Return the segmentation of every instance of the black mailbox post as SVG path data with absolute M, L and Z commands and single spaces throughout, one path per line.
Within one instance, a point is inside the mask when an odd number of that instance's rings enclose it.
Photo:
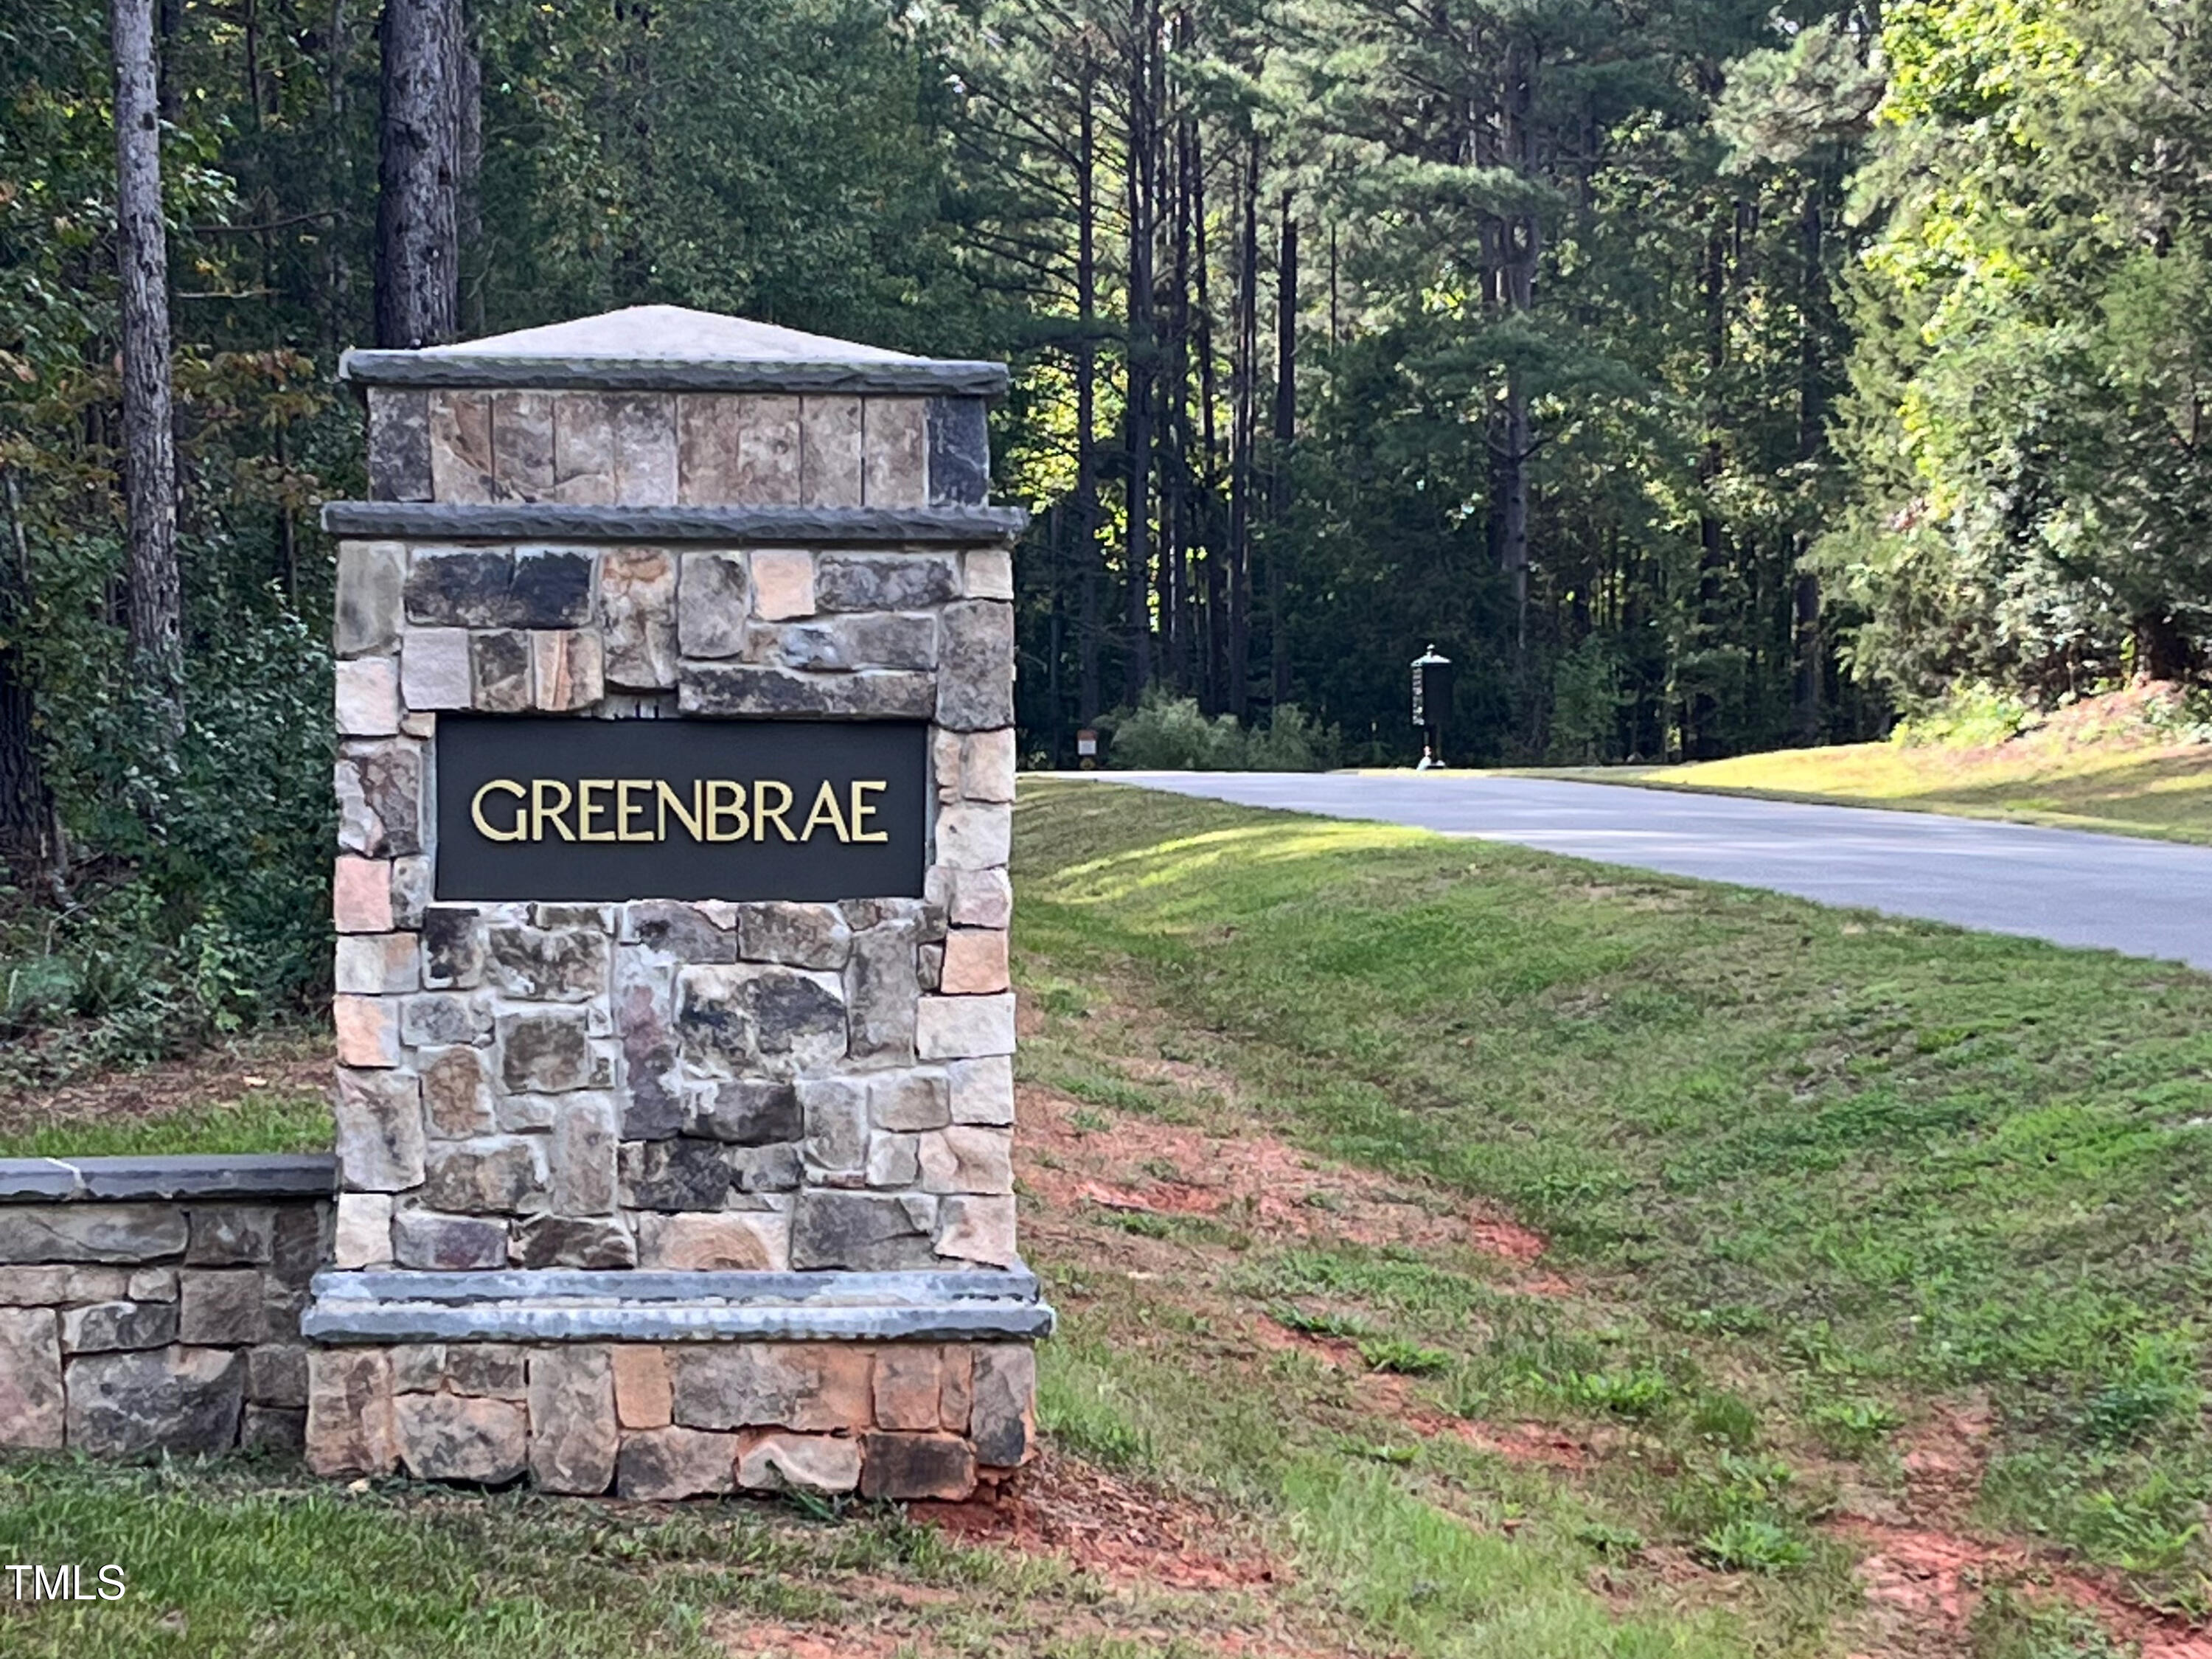
M 1424 753 L 1420 765 L 1423 769 L 1443 766 L 1443 733 L 1451 707 L 1455 669 L 1451 660 L 1437 653 L 1432 643 L 1412 665 L 1412 722 L 1424 732 Z

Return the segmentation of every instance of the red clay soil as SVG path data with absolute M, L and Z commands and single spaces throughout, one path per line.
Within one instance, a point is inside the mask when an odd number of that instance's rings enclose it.
M 1018 1479 L 961 1504 L 924 1502 L 908 1505 L 911 1517 L 939 1527 L 963 1542 L 1030 1554 L 1054 1554 L 1101 1577 L 1185 1589 L 1217 1589 L 1279 1582 L 1285 1576 L 1277 1565 L 1256 1552 L 1223 1551 L 1224 1518 L 1206 1507 L 1048 1449 Z
M 2157 1614 L 2129 1598 L 2122 1586 L 2087 1570 L 2065 1565 L 2052 1552 L 2023 1540 L 1987 1538 L 1966 1529 L 1966 1519 L 1981 1485 L 1992 1418 L 1984 1402 L 1937 1405 L 1926 1421 L 1909 1431 L 1901 1450 L 1907 1486 L 1901 1523 L 1845 1514 L 1833 1522 L 1834 1531 L 1865 1553 L 1856 1570 L 1868 1599 L 1868 1614 L 1853 1659 L 1928 1659 L 1972 1652 L 1971 1626 L 1989 1587 L 2007 1583 L 2027 1595 L 2062 1599 L 2096 1619 L 2113 1637 L 2140 1646 L 2141 1659 L 2212 1659 L 2212 1635 Z
M 1080 1104 L 1042 1089 L 1020 1091 L 1018 1146 L 1024 1188 L 1052 1206 L 1073 1211 L 1088 1204 L 1122 1212 L 1211 1217 L 1273 1235 L 1314 1243 L 1347 1242 L 1365 1245 L 1461 1246 L 1524 1269 L 1547 1249 L 1545 1238 L 1488 1206 L 1320 1160 L 1274 1137 L 1259 1133 L 1216 1134 L 1198 1127 L 1119 1114 L 1106 1127 L 1085 1131 L 1071 1121 Z M 1525 1289 L 1559 1295 L 1571 1287 L 1557 1275 L 1545 1275 Z

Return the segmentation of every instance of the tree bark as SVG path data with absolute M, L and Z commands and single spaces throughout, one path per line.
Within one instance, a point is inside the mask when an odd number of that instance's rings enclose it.
M 36 738 L 35 696 L 20 642 L 29 626 L 30 571 L 15 477 L 12 471 L 0 476 L 0 495 L 8 518 L 7 580 L 0 584 L 0 861 L 18 889 L 50 891 L 58 885 L 64 862 L 54 802 L 45 780 Z
M 1231 362 L 1231 501 L 1228 535 L 1230 559 L 1230 625 L 1224 711 L 1243 720 L 1248 710 L 1253 598 L 1251 563 L 1251 508 L 1256 368 L 1257 213 L 1260 143 L 1256 136 L 1249 139 L 1239 192 L 1240 232 L 1236 307 L 1237 337 Z
M 1095 69 L 1086 58 L 1081 76 L 1079 140 L 1077 285 L 1079 334 L 1077 346 L 1075 533 L 1079 568 L 1078 716 L 1080 726 L 1093 726 L 1101 710 L 1099 564 L 1097 528 L 1098 520 L 1095 447 L 1097 355 Z
M 459 132 L 457 72 L 459 61 L 458 0 L 386 0 L 383 16 L 375 309 L 376 343 L 384 348 L 417 348 L 450 342 L 459 331 L 458 204 Z
M 126 518 L 129 654 L 133 685 L 155 716 L 155 740 L 166 752 L 181 734 L 184 703 L 180 579 L 177 552 L 176 465 L 173 425 L 167 248 L 162 209 L 152 0 L 112 0 L 111 22 L 116 76 L 117 199 L 121 337 L 123 437 L 122 470 Z
M 1798 453 L 1802 461 L 1818 458 L 1826 443 L 1820 324 L 1825 264 L 1823 201 L 1824 182 L 1816 177 L 1808 185 L 1800 225 L 1801 269 Z M 1802 532 L 1793 538 L 1791 734 L 1800 745 L 1818 742 L 1823 730 L 1823 645 L 1820 623 L 1821 597 L 1817 576 L 1803 566 L 1811 538 Z
M 1292 211 L 1292 193 L 1286 189 L 1283 195 L 1277 290 L 1277 374 L 1273 413 L 1268 574 L 1273 704 L 1289 702 L 1291 686 L 1289 645 L 1285 619 L 1285 562 L 1288 549 L 1286 519 L 1291 490 L 1291 457 L 1296 434 L 1296 360 L 1298 264 L 1298 228 Z
M 1128 203 L 1128 329 L 1127 355 L 1127 520 L 1126 556 L 1127 624 L 1130 638 L 1125 677 L 1127 701 L 1134 707 L 1152 678 L 1150 603 L 1152 562 L 1153 384 L 1157 352 L 1154 312 L 1154 232 L 1157 198 L 1153 58 L 1158 40 L 1156 0 L 1132 0 L 1132 60 L 1130 67 L 1127 183 Z

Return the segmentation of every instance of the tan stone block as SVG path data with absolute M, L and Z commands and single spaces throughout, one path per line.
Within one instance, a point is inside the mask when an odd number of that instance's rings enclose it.
M 495 1127 L 494 1096 L 481 1054 L 472 1048 L 456 1046 L 418 1053 L 427 1133 L 441 1139 L 462 1139 L 490 1133 Z
M 368 995 L 400 994 L 420 988 L 416 933 L 392 933 L 382 934 L 343 933 L 336 941 L 335 988 L 338 993 Z
M 800 500 L 799 400 L 794 397 L 747 394 L 689 393 L 678 397 L 678 500 L 687 505 L 793 505 Z
M 873 1403 L 875 1426 L 887 1430 L 934 1431 L 939 1427 L 943 1364 L 941 1351 L 934 1346 L 923 1344 L 892 1344 L 878 1349 L 873 1357 Z
M 1003 931 L 955 928 L 947 934 L 939 990 L 948 995 L 988 994 L 1008 990 L 1010 984 L 1008 963 L 1008 935 Z
M 677 674 L 675 623 L 678 564 L 670 552 L 653 548 L 616 548 L 602 556 L 599 575 L 599 600 L 604 679 L 608 683 L 631 689 L 660 689 L 675 685 Z
M 397 1394 L 392 1404 L 400 1455 L 410 1474 L 420 1480 L 458 1480 L 490 1486 L 504 1485 L 521 1476 L 527 1462 L 527 1416 L 525 1406 L 513 1401 L 437 1394 Z
M 955 803 L 963 798 L 963 765 L 965 745 L 962 733 L 939 728 L 933 730 L 931 746 L 932 772 L 938 799 L 941 803 Z
M 608 1348 L 592 1345 L 564 1345 L 535 1351 L 530 1357 L 528 1370 L 529 1463 L 533 1482 L 540 1491 L 586 1495 L 602 1493 L 613 1483 L 619 1435 L 616 1413 L 612 1364 Z
M 490 417 L 496 497 L 507 500 L 537 501 L 549 498 L 555 485 L 554 395 L 544 392 L 507 391 L 491 393 Z
M 799 1434 L 770 1430 L 747 1431 L 738 1437 L 737 1484 L 742 1490 L 757 1491 L 803 1490 L 824 1494 L 849 1492 L 858 1486 L 861 1470 L 860 1443 L 851 1437 Z
M 954 1061 L 947 1068 L 951 1119 L 957 1123 L 1003 1126 L 1013 1123 L 1015 1100 L 1012 1057 L 1006 1054 Z
M 970 800 L 1011 803 L 1015 798 L 1017 778 L 1017 748 L 1015 730 L 1010 727 L 968 734 L 963 740 L 960 784 L 963 795 Z
M 339 994 L 332 998 L 332 1017 L 336 1033 L 337 1058 L 341 1065 L 362 1068 L 393 1067 L 399 1064 L 402 1056 L 396 1000 L 384 997 Z
M 963 574 L 966 597 L 972 599 L 1011 600 L 1014 596 L 1012 553 L 1006 549 L 971 550 L 963 556 Z
M 384 934 L 394 931 L 391 887 L 392 861 L 342 855 L 334 866 L 333 910 L 335 927 L 339 933 Z
M 687 1425 L 715 1430 L 774 1426 L 805 1431 L 849 1431 L 866 1425 L 872 1413 L 872 1367 L 869 1352 L 852 1343 L 765 1341 L 689 1346 L 672 1352 L 669 1361 L 675 1421 Z
M 472 687 L 469 631 L 460 628 L 413 628 L 407 632 L 402 642 L 400 658 L 400 686 L 403 701 L 409 711 L 466 710 L 471 706 Z
M 331 1347 L 308 1351 L 309 1385 L 306 1435 L 306 1461 L 315 1474 L 327 1477 L 386 1474 L 399 1460 L 390 1361 L 386 1351 L 374 1348 Z
M 749 1270 L 784 1271 L 788 1267 L 790 1218 L 787 1214 L 771 1212 L 712 1212 L 641 1213 L 639 1217 L 640 1267 L 678 1271 Z
M 858 507 L 863 504 L 863 431 L 862 399 L 850 395 L 804 396 L 800 402 L 801 450 L 801 502 L 812 507 Z
M 935 830 L 937 861 L 957 870 L 980 870 L 1006 866 L 1011 848 L 1012 815 L 1010 807 L 1002 804 L 965 801 L 940 808 Z
M 677 500 L 678 448 L 674 398 L 665 393 L 568 392 L 556 396 L 554 410 L 554 483 L 549 498 L 567 504 L 671 505 Z
M 532 653 L 529 633 L 516 629 L 474 630 L 469 636 L 472 708 L 479 711 L 506 714 L 521 713 L 533 706 Z
M 955 870 L 942 868 L 948 919 L 954 926 L 1004 929 L 1011 924 L 1012 895 L 1010 878 L 1004 866 L 976 870 Z
M 1018 1258 L 1015 1242 L 1016 1202 L 1011 1195 L 994 1196 L 959 1194 L 946 1197 L 940 1207 L 939 1236 L 934 1249 L 940 1256 L 996 1267 L 1011 1267 Z
M 335 718 L 337 734 L 353 738 L 396 735 L 401 717 L 398 659 L 392 655 L 343 659 L 335 664 Z
M 433 499 L 442 503 L 483 503 L 495 499 L 495 465 L 490 396 L 482 392 L 432 392 L 429 400 L 430 454 Z
M 927 403 L 922 398 L 875 397 L 865 400 L 863 413 L 864 446 L 863 502 L 868 507 L 890 508 L 926 507 L 928 503 L 927 420 Z
M 812 553 L 803 550 L 755 550 L 750 556 L 754 614 L 763 621 L 780 621 L 811 616 L 816 611 L 815 570 Z
M 393 1200 L 390 1194 L 347 1192 L 337 1195 L 333 1261 L 338 1269 L 353 1270 L 388 1267 L 392 1262 L 391 1231 Z
M 984 1126 L 954 1125 L 944 1129 L 923 1133 L 920 1139 L 921 1190 L 939 1194 L 1003 1194 L 1012 1192 L 1011 1130 Z
M 1035 1418 L 1036 1373 L 1034 1349 L 1025 1344 L 996 1343 L 976 1346 L 973 1350 L 973 1399 L 969 1433 L 979 1462 L 994 1468 L 1013 1468 L 1027 1461 L 1035 1449 Z
M 664 1351 L 653 1345 L 629 1344 L 617 1346 L 611 1350 L 616 1407 L 620 1423 L 624 1429 L 646 1430 L 666 1427 L 672 1421 L 671 1385 Z
M 1010 992 L 994 995 L 969 996 L 925 995 L 916 1002 L 915 1050 L 922 1060 L 957 1060 L 1012 1054 L 1015 1051 L 1015 1000 Z
M 605 693 L 603 651 L 599 634 L 594 629 L 536 630 L 530 635 L 535 683 L 535 707 L 550 712 L 570 712 L 599 702 Z
M 58 1316 L 48 1308 L 0 1308 L 0 1447 L 58 1450 L 65 1439 L 64 1395 Z
M 972 1405 L 972 1344 L 949 1344 L 944 1348 L 940 1376 L 940 1425 L 946 1431 L 964 1436 L 969 1431 Z
M 726 1493 L 734 1486 L 738 1435 L 667 1427 L 626 1434 L 617 1461 L 617 1492 L 622 1498 L 637 1501 L 670 1501 Z

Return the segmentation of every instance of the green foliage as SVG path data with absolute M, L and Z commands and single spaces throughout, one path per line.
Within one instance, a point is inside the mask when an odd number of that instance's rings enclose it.
M 1984 746 L 2002 743 L 2033 726 L 2039 716 L 2033 704 L 2014 694 L 1981 682 L 1949 688 L 1931 707 L 1898 723 L 1890 739 L 1902 747 L 1939 746 Z
M 1207 720 L 1194 698 L 1179 698 L 1155 688 L 1134 710 L 1104 718 L 1101 723 L 1110 732 L 1109 763 L 1118 769 L 1186 769 L 1212 771 L 1315 771 L 1337 764 L 1341 740 L 1334 729 L 1322 730 L 1293 704 L 1276 708 L 1266 726 L 1247 727 L 1226 714 Z
M 1450 1368 L 1454 1357 L 1447 1351 L 1427 1347 L 1398 1337 L 1375 1337 L 1358 1341 L 1358 1347 L 1362 1358 L 1372 1370 L 1415 1376 L 1438 1374 Z
M 1726 1521 L 1699 1538 L 1697 1552 L 1700 1559 L 1722 1570 L 1774 1573 L 1802 1566 L 1809 1557 L 1807 1545 L 1782 1525 L 1764 1517 L 1740 1516 Z

